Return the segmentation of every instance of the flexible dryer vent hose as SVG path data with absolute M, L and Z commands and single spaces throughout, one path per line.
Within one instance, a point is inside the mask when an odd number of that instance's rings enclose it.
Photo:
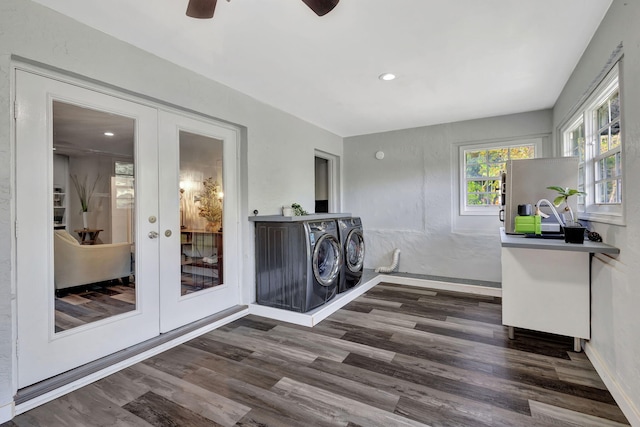
M 375 269 L 376 274 L 377 273 L 389 273 L 396 269 L 398 265 L 400 252 L 402 252 L 397 248 L 394 250 L 392 263 L 390 266 L 386 267 L 379 267 Z

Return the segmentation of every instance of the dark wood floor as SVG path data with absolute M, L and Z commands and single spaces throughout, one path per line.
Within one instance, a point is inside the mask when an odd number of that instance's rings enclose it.
M 516 340 L 510 341 L 500 320 L 501 310 L 499 298 L 466 295 L 384 284 L 380 284 L 312 329 L 250 315 L 19 416 L 2 426 L 219 426 L 485 426 L 591 426 L 628 425 L 625 418 L 584 354 L 573 352 L 571 339 L 517 330 Z

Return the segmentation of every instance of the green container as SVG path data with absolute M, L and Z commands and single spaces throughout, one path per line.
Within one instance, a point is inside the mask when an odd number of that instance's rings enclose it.
M 515 233 L 532 234 L 541 235 L 541 215 L 535 215 L 533 216 L 515 216 Z

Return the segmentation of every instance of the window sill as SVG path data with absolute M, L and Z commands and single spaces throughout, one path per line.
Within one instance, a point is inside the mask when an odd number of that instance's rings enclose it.
M 621 215 L 616 215 L 597 213 L 592 212 L 592 213 L 578 213 L 578 219 L 587 221 L 619 226 L 626 226 L 625 218 Z

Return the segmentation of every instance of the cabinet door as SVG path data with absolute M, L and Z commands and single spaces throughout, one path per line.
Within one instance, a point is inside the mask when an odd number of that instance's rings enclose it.
M 502 248 L 502 320 L 504 325 L 586 339 L 590 339 L 590 310 L 589 253 L 564 251 L 520 248 Z

